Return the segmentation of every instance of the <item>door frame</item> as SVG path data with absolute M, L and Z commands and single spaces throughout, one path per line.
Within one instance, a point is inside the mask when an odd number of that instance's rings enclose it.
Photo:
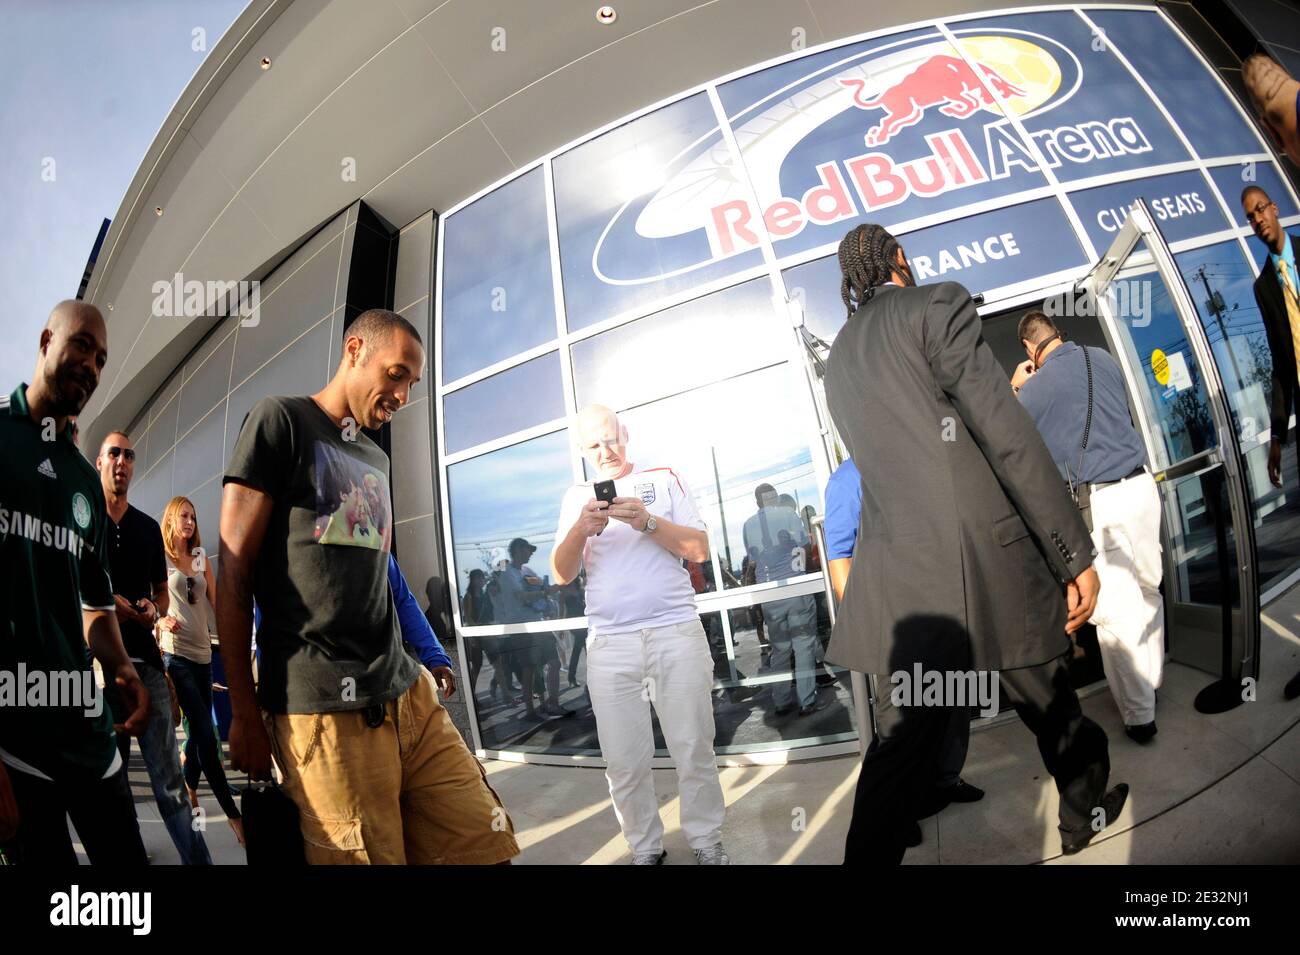
M 1216 434 L 1217 447 L 1190 456 L 1153 473 L 1159 483 L 1222 467 L 1234 539 L 1233 555 L 1240 603 L 1237 613 L 1232 613 L 1229 595 L 1223 594 L 1229 610 L 1223 614 L 1223 625 L 1228 631 L 1227 643 L 1221 648 L 1220 677 L 1224 684 L 1239 686 L 1244 677 L 1258 678 L 1259 661 L 1259 593 L 1253 515 L 1245 484 L 1243 451 L 1235 428 L 1224 385 L 1192 298 L 1168 244 L 1143 200 L 1137 199 L 1130 208 L 1129 215 L 1110 247 L 1075 285 L 1073 292 L 1085 294 L 1095 303 L 1103 331 L 1123 373 L 1133 410 L 1152 462 L 1156 443 L 1140 399 L 1146 387 L 1143 377 L 1132 366 L 1117 331 L 1119 319 L 1104 291 L 1119 274 L 1135 269 L 1152 269 L 1165 285 L 1189 346 L 1199 365 Z M 1166 626 L 1175 619 L 1175 606 L 1202 607 L 1175 601 L 1173 550 L 1168 544 L 1168 527 L 1162 522 L 1164 546 Z M 1142 240 L 1146 242 L 1146 251 L 1134 251 Z

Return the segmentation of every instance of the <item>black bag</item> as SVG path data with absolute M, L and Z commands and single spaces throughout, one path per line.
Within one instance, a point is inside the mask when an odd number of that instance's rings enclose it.
M 1078 467 L 1075 475 L 1071 475 L 1067 480 L 1067 487 L 1080 513 L 1089 532 L 1093 530 L 1090 502 L 1091 487 L 1088 483 L 1076 480 L 1077 474 L 1081 472 L 1084 454 L 1087 446 L 1093 409 L 1093 379 L 1090 359 L 1086 345 L 1081 345 L 1085 362 L 1088 388 L 1087 411 L 1083 433 Z
M 281 787 L 272 783 L 254 784 L 241 789 L 240 808 L 243 820 L 248 865 L 301 866 L 306 864 L 297 806 Z

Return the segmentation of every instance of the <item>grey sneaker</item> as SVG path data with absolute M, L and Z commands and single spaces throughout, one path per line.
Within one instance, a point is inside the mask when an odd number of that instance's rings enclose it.
M 634 854 L 631 865 L 662 865 L 666 856 L 666 851 L 662 850 L 657 853 L 646 853 Z
M 721 842 L 704 849 L 698 849 L 693 852 L 699 865 L 731 865 L 730 860 L 723 847 Z

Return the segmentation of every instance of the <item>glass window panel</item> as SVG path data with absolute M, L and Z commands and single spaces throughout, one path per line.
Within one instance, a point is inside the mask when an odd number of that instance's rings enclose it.
M 586 690 L 586 628 L 497 637 L 466 637 L 469 674 L 483 747 L 488 749 L 557 755 L 601 756 L 595 720 Z M 534 700 L 532 716 L 522 694 L 529 672 L 538 685 L 545 687 L 553 669 L 558 676 L 557 704 L 573 713 L 569 718 L 558 718 L 543 711 L 541 700 Z M 669 756 L 656 714 L 652 716 L 651 728 L 657 757 Z M 708 632 L 721 632 L 720 613 L 701 614 L 701 622 Z M 550 690 L 542 690 L 540 696 L 549 700 Z
M 452 528 L 452 542 L 459 598 L 464 600 L 470 571 L 483 570 L 489 587 L 489 599 L 493 596 L 491 584 L 507 558 L 506 550 L 511 540 L 520 536 L 538 548 L 527 562 L 540 578 L 549 578 L 550 558 L 561 500 L 572 482 L 569 433 L 566 429 L 448 466 L 447 475 Z M 500 623 L 499 614 L 484 612 L 477 621 L 481 623 Z
M 1058 180 L 1066 183 L 1112 173 L 1141 169 L 1192 158 L 1156 105 L 1110 48 L 1098 49 L 1091 27 L 1071 9 L 1000 16 L 953 23 L 953 32 L 985 69 L 991 68 L 1008 77 L 1017 66 L 1025 66 L 1032 75 L 1043 53 L 1055 61 L 1062 75 L 1055 95 L 1037 104 L 1032 84 L 1026 83 L 1029 95 L 1009 98 L 1009 105 L 1018 112 L 1025 129 L 1038 143 Z M 1018 52 L 1004 51 L 1001 42 L 986 56 L 983 35 L 1004 33 L 1020 30 Z M 1224 114 L 1212 109 L 1213 123 L 1226 123 Z
M 1119 319 L 1114 323 L 1132 369 L 1144 384 L 1138 399 L 1156 443 L 1151 466 L 1157 471 L 1218 444 L 1202 373 L 1165 285 L 1155 270 L 1115 279 L 1106 291 Z
M 1300 496 L 1295 491 L 1295 450 L 1288 444 L 1283 451 L 1284 487 L 1274 488 L 1267 475 L 1272 360 L 1262 319 L 1253 292 L 1254 273 L 1236 242 L 1226 242 L 1178 254 L 1176 260 L 1194 301 L 1224 386 L 1245 459 L 1246 492 L 1252 501 L 1261 588 L 1265 588 L 1300 565 Z
M 543 176 L 540 167 L 504 185 L 449 217 L 443 226 L 442 323 L 443 347 L 443 380 L 447 383 L 555 338 L 555 314 Z
M 725 250 L 718 247 L 710 209 L 734 197 L 740 184 L 706 94 L 700 93 L 627 123 L 556 158 L 553 163 L 563 283 L 569 328 L 576 329 L 761 263 L 759 248 Z
M 805 745 L 817 745 L 856 738 L 849 671 L 825 664 L 824 656 L 831 630 L 825 593 L 792 597 L 778 597 L 750 607 L 729 610 L 732 636 L 729 647 L 719 638 L 711 639 L 715 664 L 715 701 L 716 747 L 722 752 Z
M 1088 10 L 1088 15 L 1139 72 L 1162 104 L 1171 114 L 1200 156 L 1207 157 L 1260 152 L 1262 148 L 1258 139 L 1210 70 L 1176 34 L 1175 28 L 1153 11 Z
M 804 322 L 809 331 L 826 341 L 832 341 L 847 320 L 847 309 L 841 296 L 842 274 L 836 254 L 811 261 L 784 271 L 783 276 L 790 299 L 802 303 L 804 311 Z
M 449 454 L 564 415 L 565 410 L 558 353 L 552 352 L 443 396 L 446 447 Z
M 1247 239 L 1248 247 L 1258 269 L 1262 270 L 1271 252 L 1265 244 L 1256 238 Z M 1286 234 L 1292 239 L 1300 237 L 1300 225 L 1285 227 Z
M 578 407 L 595 402 L 622 409 L 787 358 L 791 342 L 788 322 L 783 323 L 771 304 L 771 285 L 765 277 L 675 307 L 575 343 L 571 348 Z
M 1019 144 L 1019 136 L 999 121 L 996 107 L 979 109 L 944 107 L 937 89 L 953 82 L 959 53 L 934 26 L 875 38 L 793 60 L 724 84 L 718 88 L 760 208 L 751 208 L 742 192 L 724 207 L 715 221 L 720 243 L 746 241 L 740 226 L 765 226 L 780 257 L 835 243 L 857 222 L 874 221 L 891 225 L 1034 188 L 1047 182 L 1042 173 L 1027 163 L 993 163 L 1001 153 L 986 148 L 984 132 L 988 127 Z M 1035 105 L 1062 95 L 1057 61 L 1046 49 L 1027 61 L 1035 83 L 1025 83 L 1012 46 L 1000 50 L 985 44 L 967 51 L 1022 84 L 1020 88 Z
M 619 413 L 629 433 L 629 455 L 637 468 L 672 467 L 691 490 L 719 560 L 725 587 L 739 587 L 748 570 L 744 527 L 753 518 L 749 537 L 761 548 L 761 530 L 756 492 L 761 484 L 771 485 L 778 498 L 770 515 L 769 532 L 774 548 L 784 545 L 783 531 L 794 540 L 784 566 L 770 554 L 764 566 L 769 580 L 785 579 L 820 570 L 813 555 L 805 550 L 801 560 L 794 552 L 808 536 L 808 520 L 823 509 L 821 491 L 809 448 L 812 409 L 799 392 L 806 389 L 801 369 L 783 364 Z M 706 578 L 705 590 L 713 589 Z
M 1215 167 L 1209 171 L 1211 177 L 1219 188 L 1227 205 L 1234 224 L 1241 227 L 1249 228 L 1240 194 L 1248 187 L 1259 186 L 1277 206 L 1279 218 L 1284 219 L 1297 213 L 1296 205 L 1276 166 L 1271 163 L 1251 162 Z M 1264 249 L 1263 243 L 1251 238 L 1250 242 Z

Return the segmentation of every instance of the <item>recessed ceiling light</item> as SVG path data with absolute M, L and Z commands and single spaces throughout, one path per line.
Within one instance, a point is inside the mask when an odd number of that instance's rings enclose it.
M 114 307 L 113 303 L 109 302 L 108 304 L 107 302 L 107 310 L 112 311 Z
M 260 64 L 262 70 L 268 70 L 271 68 L 272 62 L 269 57 L 262 57 Z
M 598 22 L 604 25 L 609 25 L 614 23 L 617 18 L 617 12 L 611 5 L 602 5 L 596 12 L 596 18 Z
M 154 209 L 156 216 L 162 216 L 163 212 L 163 207 L 158 206 Z

